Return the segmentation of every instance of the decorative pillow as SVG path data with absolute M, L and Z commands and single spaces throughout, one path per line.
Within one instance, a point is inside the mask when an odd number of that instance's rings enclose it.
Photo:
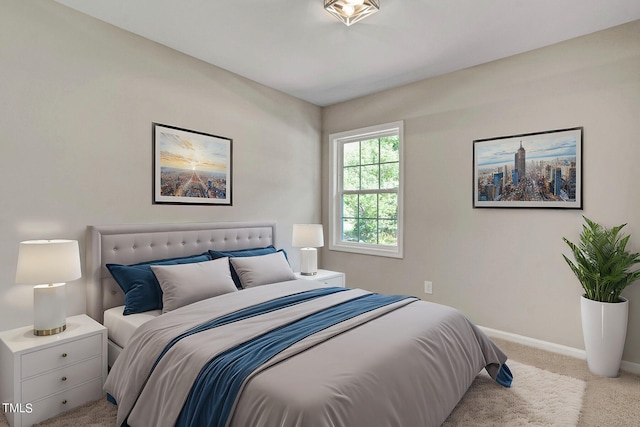
M 162 290 L 163 313 L 170 311 L 201 300 L 231 292 L 237 291 L 235 284 L 231 278 L 228 260 L 226 257 L 211 261 L 178 265 L 152 265 L 151 268 L 157 279 Z
M 239 250 L 229 251 L 222 251 L 208 250 L 209 254 L 214 260 L 219 258 L 226 257 L 230 258 L 235 257 L 243 257 L 258 256 L 273 253 L 277 251 L 273 245 L 268 246 L 263 248 L 255 248 Z
M 248 257 L 259 256 L 278 252 L 282 251 L 286 259 L 288 254 L 282 249 L 278 250 L 272 245 L 262 248 L 255 248 L 231 251 L 219 251 L 209 250 L 209 254 L 214 260 L 219 258 L 226 257 L 230 258 L 239 257 Z M 235 269 L 230 262 L 231 274 L 232 278 L 238 289 L 242 289 L 241 282 Z
M 240 257 L 230 258 L 229 260 L 236 271 L 239 277 L 242 287 L 246 288 L 296 279 L 295 275 L 282 252 L 278 252 L 270 254 L 250 257 Z
M 193 263 L 206 261 L 212 258 L 206 253 L 200 255 L 151 261 L 131 265 L 107 264 L 106 266 L 120 287 L 125 293 L 125 304 L 124 315 L 139 313 L 162 308 L 162 292 L 158 282 L 150 267 L 152 265 L 171 265 Z

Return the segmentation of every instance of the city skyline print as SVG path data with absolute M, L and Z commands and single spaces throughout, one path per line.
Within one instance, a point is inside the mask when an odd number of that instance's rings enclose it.
M 161 124 L 153 123 L 153 150 L 154 154 L 153 203 L 215 205 L 232 205 L 231 191 L 232 167 L 232 139 L 196 131 Z
M 582 126 L 566 129 L 474 140 L 473 145 L 473 208 L 487 207 L 492 208 L 559 208 L 582 209 Z

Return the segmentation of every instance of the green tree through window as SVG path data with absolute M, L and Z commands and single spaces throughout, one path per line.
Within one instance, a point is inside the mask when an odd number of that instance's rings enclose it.
M 374 244 L 397 245 L 397 191 L 399 183 L 399 139 L 396 135 L 372 139 L 345 143 L 343 147 L 343 174 L 344 190 L 342 198 L 343 211 L 342 216 L 342 239 L 346 241 Z

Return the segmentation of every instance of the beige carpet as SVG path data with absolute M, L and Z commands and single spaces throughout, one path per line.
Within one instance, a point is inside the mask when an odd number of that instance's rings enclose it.
M 509 364 L 514 374 L 514 383 L 510 389 L 504 388 L 489 380 L 485 373 L 478 376 L 471 387 L 446 422 L 444 426 L 516 426 L 521 425 L 552 426 L 556 425 L 585 427 L 604 426 L 638 426 L 640 418 L 640 377 L 622 371 L 619 378 L 608 378 L 598 377 L 589 373 L 585 361 L 563 356 L 500 340 L 495 340 L 510 357 Z M 101 399 L 37 425 L 50 427 L 77 426 L 102 427 L 115 425 L 115 407 Z M 0 413 L 0 427 L 7 427 L 6 419 Z
M 497 385 L 484 370 L 475 380 L 471 387 L 443 425 L 448 427 L 455 426 L 525 426 L 529 425 L 566 427 L 576 426 L 579 419 L 586 383 L 581 380 L 561 375 L 510 360 L 508 364 L 514 376 L 513 384 L 509 389 Z

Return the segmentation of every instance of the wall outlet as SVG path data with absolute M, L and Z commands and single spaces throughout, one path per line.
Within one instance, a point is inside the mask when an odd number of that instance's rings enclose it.
M 433 283 L 430 281 L 424 281 L 424 292 L 427 294 L 432 294 L 433 292 Z

